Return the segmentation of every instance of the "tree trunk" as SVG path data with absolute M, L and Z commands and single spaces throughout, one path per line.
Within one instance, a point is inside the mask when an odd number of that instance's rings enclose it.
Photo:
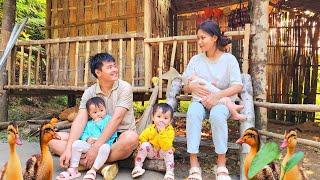
M 2 28 L 1 33 L 2 37 L 1 48 L 1 54 L 2 54 L 6 46 L 13 28 L 14 27 L 16 12 L 16 0 L 5 0 L 3 6 L 3 11 Z M 6 66 L 5 64 L 1 70 L 0 68 L 0 121 L 7 121 L 8 119 L 8 101 L 7 90 L 6 92 L 3 88 L 7 83 Z
M 253 17 L 252 18 L 252 28 L 255 33 L 252 39 L 252 51 L 250 71 L 252 78 L 253 89 L 254 95 L 254 100 L 261 101 L 266 101 L 266 93 L 267 89 L 266 82 L 266 73 L 267 51 L 267 44 L 268 40 L 269 24 L 268 17 L 269 15 L 268 10 L 269 0 L 258 0 L 260 1 L 251 0 Z M 256 126 L 260 129 L 267 129 L 267 110 L 263 108 L 258 108 L 255 110 L 256 114 Z

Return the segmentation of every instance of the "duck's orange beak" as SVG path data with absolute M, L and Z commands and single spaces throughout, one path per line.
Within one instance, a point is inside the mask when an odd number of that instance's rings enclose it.
M 239 138 L 236 142 L 238 144 L 243 144 L 244 142 L 245 141 L 241 138 L 243 137 Z
M 16 134 L 16 139 L 15 143 L 18 145 L 22 145 L 22 141 L 20 139 L 19 134 Z

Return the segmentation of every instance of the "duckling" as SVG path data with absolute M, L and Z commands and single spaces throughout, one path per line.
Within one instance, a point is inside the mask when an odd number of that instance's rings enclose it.
M 302 130 L 298 129 L 291 129 L 288 131 L 286 131 L 284 135 L 285 137 L 281 145 L 281 148 L 287 148 L 287 152 L 282 162 L 282 167 L 284 167 L 288 161 L 292 156 L 295 152 L 297 141 L 297 130 L 300 131 Z M 307 179 L 307 178 L 303 170 L 302 171 L 302 167 L 298 167 L 298 165 L 296 165 L 290 170 L 284 174 L 283 170 L 281 170 L 281 177 L 284 176 L 283 180 L 296 180 Z
M 56 118 L 53 118 L 49 123 L 45 123 L 41 125 L 40 130 L 40 144 L 41 154 L 38 154 L 34 155 L 30 158 L 28 160 L 26 164 L 26 168 L 23 177 L 26 180 L 51 180 L 53 175 L 53 159 L 48 146 L 49 141 L 53 139 L 60 139 L 60 137 L 56 134 L 54 126 L 56 122 Z
M 240 144 L 244 143 L 248 144 L 251 148 L 250 147 L 250 151 L 247 155 L 244 162 L 244 170 L 246 178 L 248 179 L 248 172 L 252 161 L 256 155 L 260 148 L 260 136 L 258 130 L 254 128 L 248 128 L 244 133 L 242 137 L 237 140 L 236 143 Z M 278 166 L 275 163 L 271 163 L 268 165 L 259 172 L 253 179 L 269 180 L 278 179 L 279 179 L 279 177 L 280 171 Z
M 14 121 L 10 123 L 7 129 L 8 136 L 7 137 L 8 142 L 10 149 L 9 159 L 8 161 L 1 170 L 0 173 L 0 179 L 3 180 L 9 180 L 13 179 L 17 180 L 21 180 L 23 179 L 22 175 L 22 171 L 20 159 L 16 151 L 16 145 L 22 145 L 22 143 L 19 136 L 18 128 L 15 122 Z

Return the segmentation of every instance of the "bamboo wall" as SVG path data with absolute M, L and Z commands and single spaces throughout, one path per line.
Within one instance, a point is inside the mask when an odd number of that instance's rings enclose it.
M 64 0 L 47 0 L 47 14 L 46 21 L 47 37 L 50 39 L 70 37 L 83 36 L 108 35 L 113 34 L 139 33 L 144 31 L 143 26 L 144 21 L 143 17 L 144 13 L 143 6 L 143 0 Z M 131 56 L 131 46 L 130 41 L 124 41 L 120 43 L 120 39 L 117 40 L 113 40 L 110 47 L 108 40 L 101 40 L 101 52 L 110 52 L 116 60 L 118 64 L 123 63 L 122 70 L 124 74 L 123 78 L 129 82 L 131 81 L 131 71 L 132 61 L 130 60 Z M 62 71 L 63 68 L 76 69 L 75 55 L 76 51 L 76 42 L 70 42 L 69 44 L 53 45 L 50 48 L 52 63 L 52 71 Z M 141 79 L 145 78 L 143 73 L 140 73 L 144 70 L 143 47 L 143 40 L 135 42 L 135 58 L 134 66 L 135 72 L 134 76 L 136 77 L 134 84 L 142 86 Z M 86 62 L 86 43 L 79 43 L 78 55 L 80 60 L 78 64 L 80 70 L 79 74 L 80 76 L 84 73 L 83 68 Z M 90 57 L 96 53 L 98 42 L 92 42 L 90 45 Z M 67 79 L 73 79 L 75 74 L 71 71 L 70 72 Z M 68 61 L 63 61 L 58 57 L 64 57 L 68 56 Z M 59 76 L 52 79 L 56 79 L 65 82 L 67 82 Z M 122 43 L 122 53 L 118 52 Z M 67 56 L 65 52 L 66 47 L 69 51 Z M 91 75 L 90 82 L 94 82 L 94 79 Z
M 272 13 L 269 18 L 270 28 L 268 47 L 267 78 L 268 87 L 267 96 L 267 101 L 271 102 L 295 104 L 316 104 L 317 86 L 318 77 L 319 47 L 320 44 L 319 39 L 319 27 L 320 25 L 318 19 L 305 17 L 291 13 L 282 11 L 283 12 Z M 296 112 L 276 110 L 268 110 L 268 118 L 283 121 L 287 121 L 297 123 L 304 122 L 310 120 L 314 121 L 314 113 Z

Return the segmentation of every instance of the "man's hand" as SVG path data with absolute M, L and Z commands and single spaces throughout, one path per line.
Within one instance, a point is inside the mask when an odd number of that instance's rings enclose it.
M 88 143 L 92 145 L 96 142 L 96 139 L 90 137 L 87 139 L 87 143 Z
M 97 156 L 99 148 L 100 147 L 95 144 L 93 144 L 89 149 L 87 153 L 85 154 L 84 165 L 86 168 L 90 169 L 92 166 Z
M 62 154 L 62 156 L 61 154 L 59 161 L 60 159 L 60 166 L 66 168 L 68 168 L 70 163 L 71 155 L 71 150 L 70 148 L 66 148 L 66 149 Z

